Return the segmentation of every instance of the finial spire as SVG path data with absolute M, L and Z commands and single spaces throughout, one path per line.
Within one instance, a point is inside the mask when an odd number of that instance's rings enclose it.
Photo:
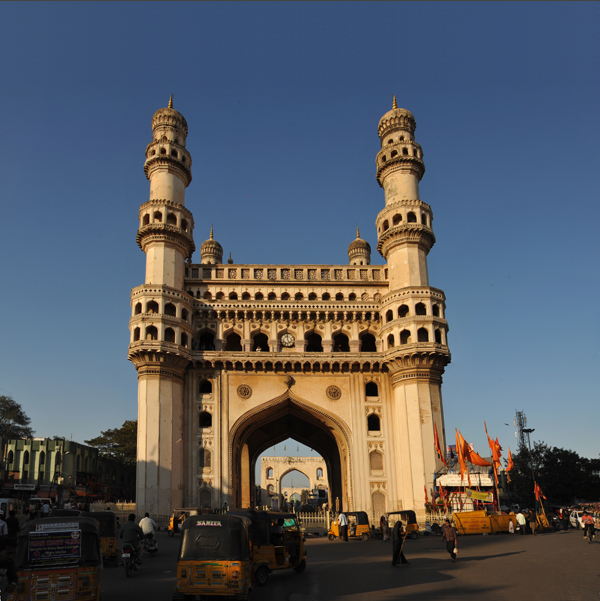
M 361 238 L 360 237 L 359 228 L 357 224 L 357 239 Z
M 172 109 L 173 107 L 173 95 L 171 95 L 169 100 L 168 107 L 168 108 Z
M 211 241 L 213 238 L 213 226 L 211 225 L 210 236 Z
M 391 108 L 396 109 L 398 108 L 397 105 L 396 98 L 394 94 L 393 97 L 393 107 Z

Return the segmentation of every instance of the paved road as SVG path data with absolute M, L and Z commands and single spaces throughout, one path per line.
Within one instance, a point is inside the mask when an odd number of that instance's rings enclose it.
M 255 587 L 251 601 L 390 601 L 396 599 L 458 601 L 472 600 L 497 601 L 600 601 L 600 542 L 589 545 L 578 531 L 561 532 L 534 536 L 505 535 L 485 536 L 464 536 L 459 539 L 459 556 L 456 563 L 452 563 L 440 538 L 426 537 L 405 543 L 405 554 L 412 565 L 391 567 L 391 543 L 376 540 L 343 542 L 324 539 L 307 539 L 308 565 L 305 572 L 282 571 L 273 573 L 265 587 Z M 170 601 L 175 581 L 175 560 L 179 538 L 168 539 L 164 533 L 159 533 L 160 554 L 152 558 L 146 558 L 139 572 L 127 580 L 123 568 L 106 568 L 101 577 L 104 601 L 129 601 L 143 598 Z

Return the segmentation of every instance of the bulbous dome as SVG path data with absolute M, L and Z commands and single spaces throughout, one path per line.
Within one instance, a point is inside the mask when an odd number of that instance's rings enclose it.
M 202 264 L 222 264 L 223 249 L 219 242 L 213 239 L 213 229 L 211 226 L 210 238 L 202 243 L 200 247 L 201 261 Z
M 158 109 L 154 114 L 152 118 L 152 127 L 153 131 L 156 127 L 163 126 L 168 126 L 178 128 L 187 138 L 188 132 L 188 126 L 186 121 L 182 114 L 177 111 L 173 108 L 172 96 L 169 101 L 169 107 Z
M 357 226 L 357 238 L 348 246 L 348 254 L 351 265 L 366 265 L 370 264 L 371 247 L 368 242 L 360 238 L 359 229 Z
M 395 95 L 393 101 L 393 109 L 384 114 L 379 123 L 378 130 L 379 137 L 382 138 L 387 134 L 396 130 L 402 130 L 407 131 L 413 134 L 416 127 L 416 121 L 411 112 L 406 109 L 400 108 L 397 107 Z

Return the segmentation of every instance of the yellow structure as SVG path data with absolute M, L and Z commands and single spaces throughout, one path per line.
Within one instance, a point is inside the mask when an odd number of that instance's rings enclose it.
M 422 148 L 414 139 L 416 123 L 410 111 L 394 107 L 381 118 L 378 128 L 381 147 L 376 156 L 376 179 L 385 192 L 385 206 L 376 218 L 379 251 L 387 263 L 371 266 L 371 246 L 358 235 L 348 248 L 348 265 L 260 265 L 223 263 L 223 249 L 212 234 L 200 247 L 200 257 L 192 262 L 194 218 L 185 206 L 184 191 L 191 181 L 191 157 L 185 146 L 188 128 L 185 118 L 171 106 L 157 111 L 152 119 L 153 139 L 146 149 L 145 173 L 150 181 L 150 199 L 140 207 L 137 241 L 147 258 L 145 283 L 132 290 L 129 357 L 138 371 L 139 386 L 137 502 L 141 512 L 168 514 L 173 507 L 200 505 L 250 507 L 256 503 L 255 462 L 265 449 L 290 437 L 318 451 L 326 461 L 330 502 L 347 510 L 365 510 L 376 516 L 398 509 L 412 509 L 424 517 L 424 497 L 441 465 L 434 452 L 434 422 L 445 446 L 441 386 L 444 369 L 449 360 L 444 292 L 429 285 L 427 256 L 435 241 L 432 208 L 419 198 L 419 183 L 425 171 Z

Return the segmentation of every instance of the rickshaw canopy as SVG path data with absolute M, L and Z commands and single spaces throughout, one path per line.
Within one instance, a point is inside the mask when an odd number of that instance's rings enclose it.
M 178 561 L 197 560 L 211 560 L 246 561 L 250 559 L 249 531 L 251 520 L 246 517 L 226 514 L 218 515 L 207 514 L 188 517 L 182 525 L 181 531 L 182 537 L 178 557 Z
M 360 511 L 356 512 L 344 512 L 347 517 L 351 516 L 355 516 L 356 518 L 356 524 L 359 525 L 369 525 L 369 521 L 367 513 L 363 511 Z

